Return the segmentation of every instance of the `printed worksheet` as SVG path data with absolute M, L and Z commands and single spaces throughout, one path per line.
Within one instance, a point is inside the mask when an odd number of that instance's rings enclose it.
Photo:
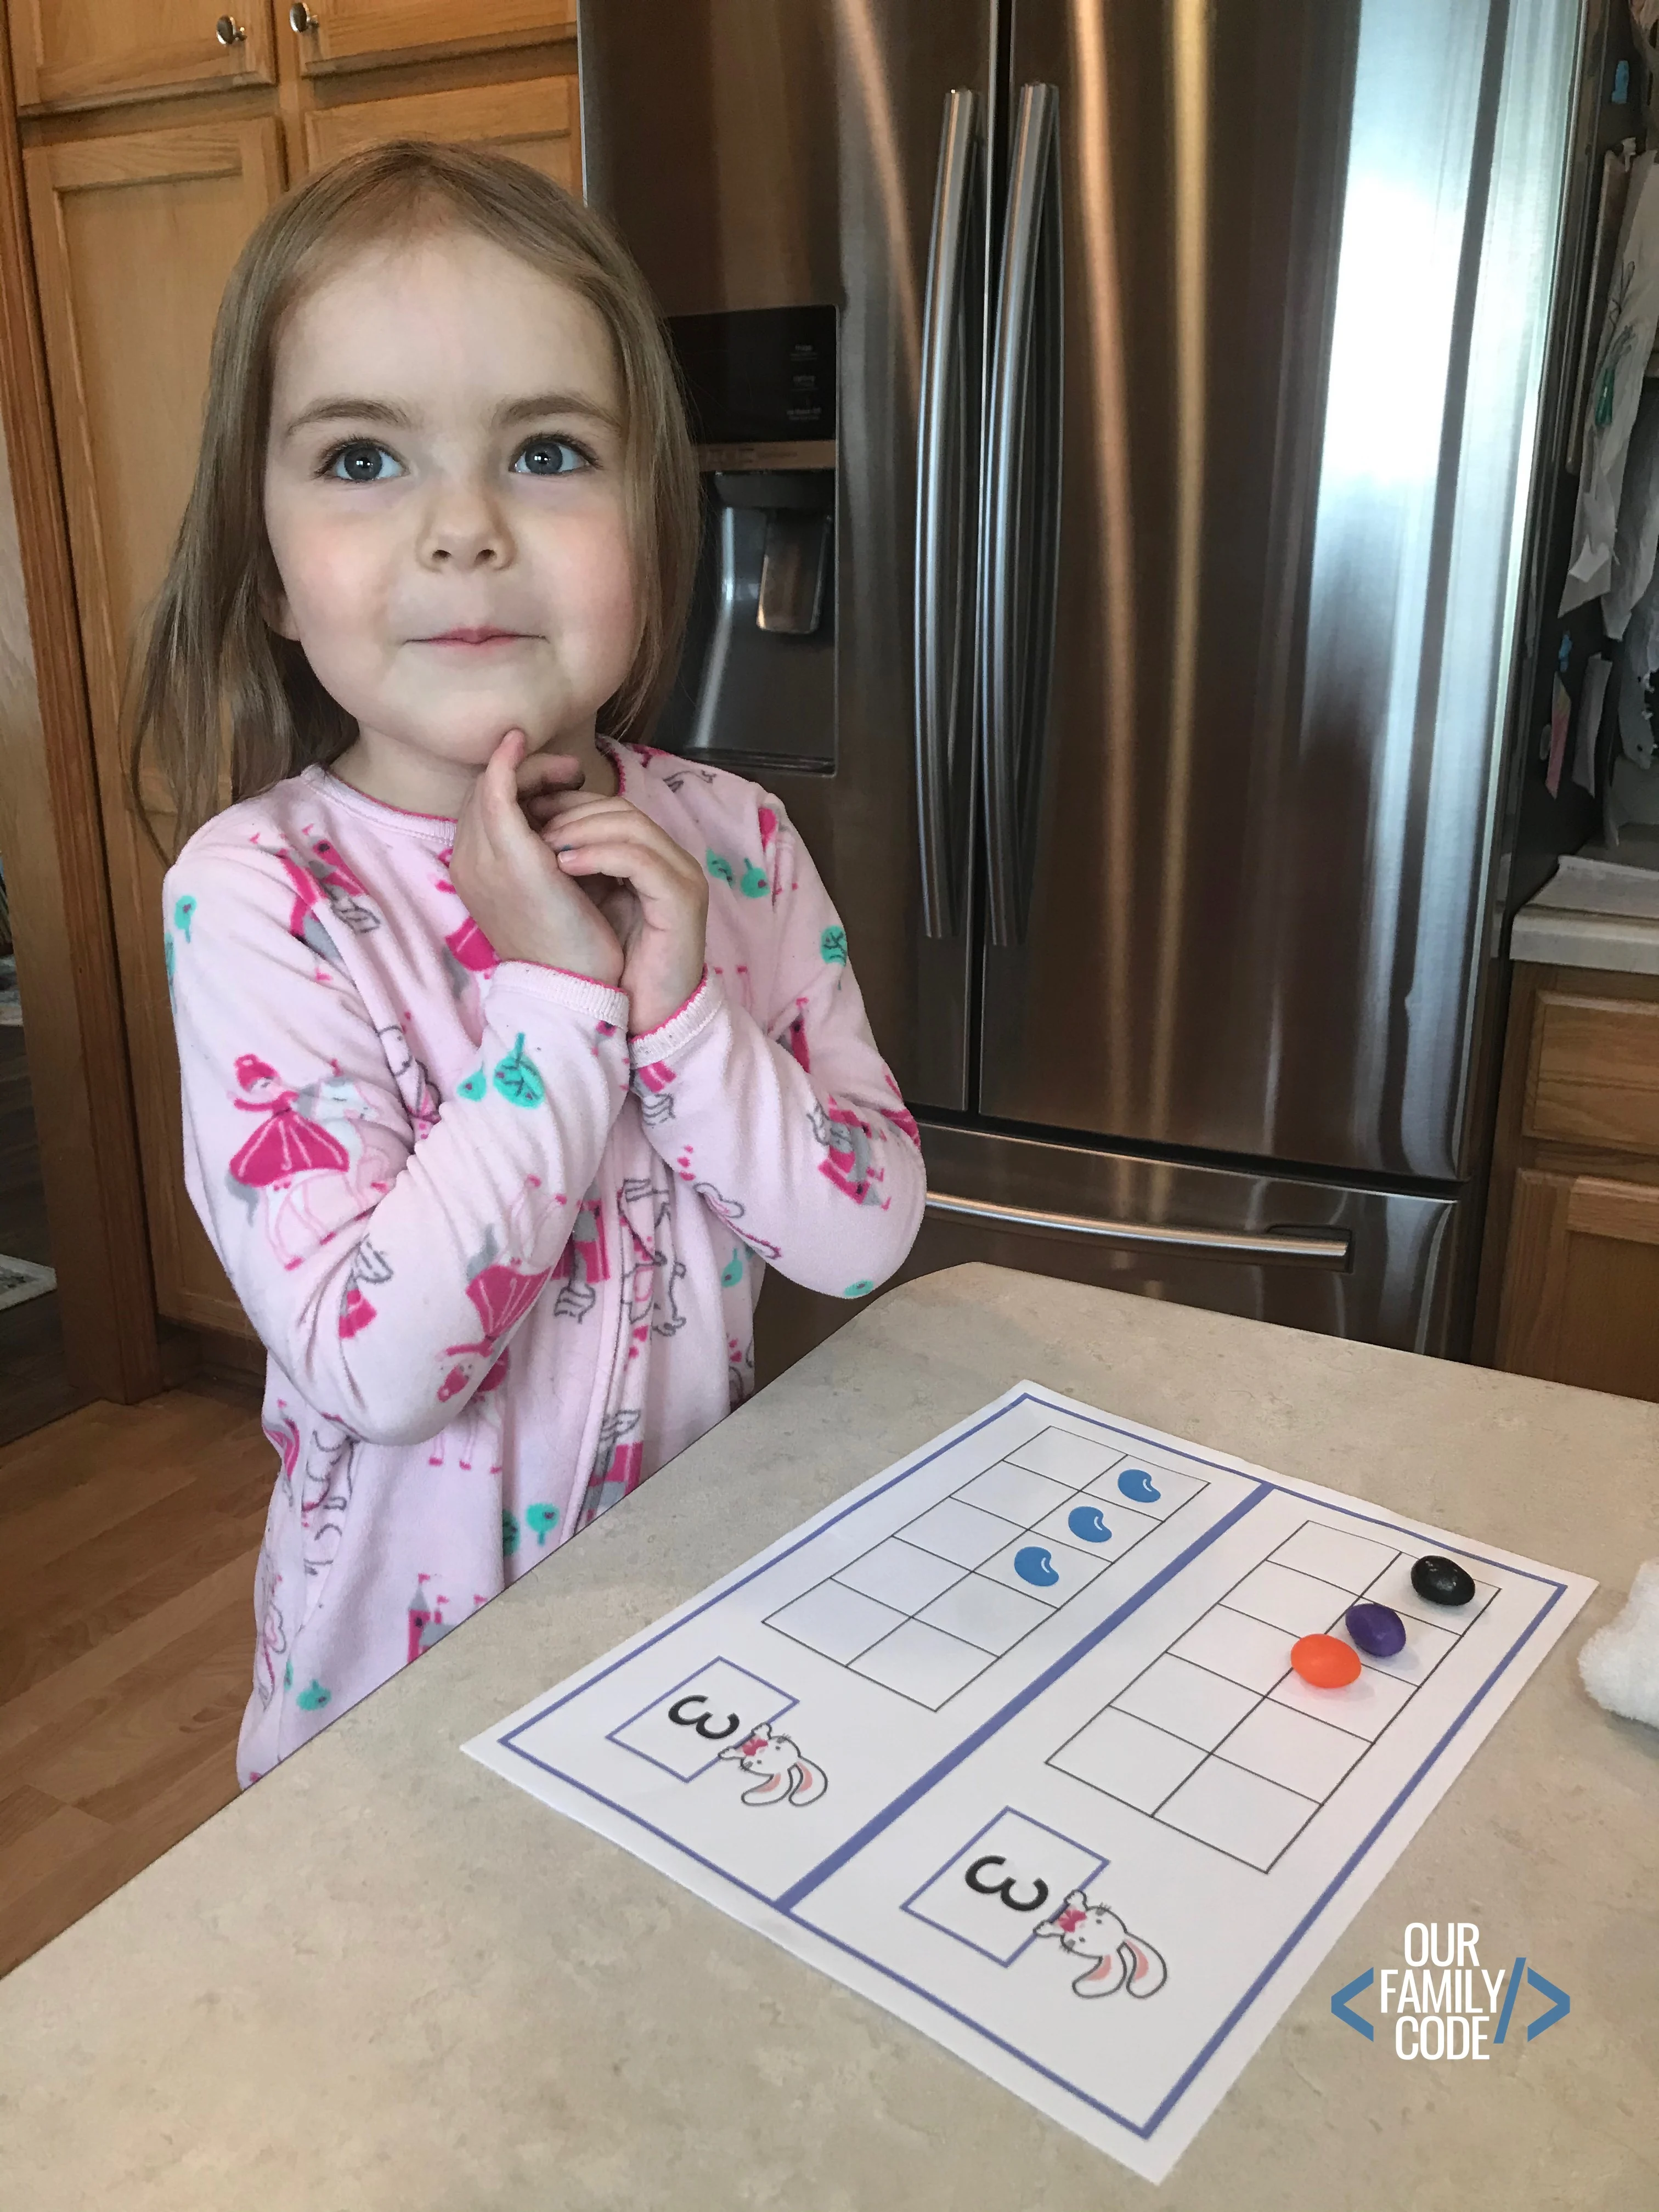
M 1159 2181 L 1595 1586 L 1592 1582 L 1185 1443 L 1025 1383 L 839 1500 L 696 1599 L 464 1747 L 489 1766 L 907 2021 L 1150 2180 Z

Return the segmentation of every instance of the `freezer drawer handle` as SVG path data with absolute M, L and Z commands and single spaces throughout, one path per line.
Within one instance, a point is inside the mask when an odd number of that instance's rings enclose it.
M 970 1219 L 986 1225 L 1091 1237 L 1105 1241 L 1151 1249 L 1165 1249 L 1261 1264 L 1322 1268 L 1346 1272 L 1352 1265 L 1352 1235 L 1348 1231 L 1296 1227 L 1270 1228 L 1259 1231 L 1233 1231 L 1112 1220 L 1096 1216 L 1036 1211 L 929 1190 L 927 1203 L 930 1211 Z
M 957 934 L 965 859 L 952 849 L 959 810 L 951 804 L 952 772 L 959 764 L 958 726 L 972 713 L 972 678 L 965 649 L 972 641 L 967 576 L 977 488 L 975 437 L 978 395 L 972 384 L 967 319 L 972 309 L 974 186 L 978 164 L 976 100 L 972 90 L 953 89 L 945 96 L 927 274 L 918 453 L 915 700 L 917 793 L 923 929 L 930 939 Z

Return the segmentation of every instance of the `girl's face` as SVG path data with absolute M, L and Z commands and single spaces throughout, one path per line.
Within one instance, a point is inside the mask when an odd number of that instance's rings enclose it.
M 298 641 L 321 684 L 360 724 L 359 755 L 376 793 L 427 811 L 451 813 L 506 731 L 523 728 L 532 752 L 550 745 L 592 759 L 594 714 L 625 679 L 638 638 L 639 612 L 624 503 L 621 392 L 608 333 L 588 304 L 504 250 L 471 234 L 452 230 L 355 252 L 295 305 L 279 335 L 264 479 L 264 517 L 283 592 L 270 617 L 282 635 Z

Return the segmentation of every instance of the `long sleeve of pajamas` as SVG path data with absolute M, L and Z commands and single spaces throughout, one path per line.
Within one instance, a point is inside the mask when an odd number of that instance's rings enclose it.
M 242 1779 L 252 1779 L 700 1434 L 744 1396 L 752 1376 L 752 1304 L 765 1263 L 816 1289 L 856 1296 L 893 1271 L 914 1240 L 925 1193 L 915 1132 L 871 1037 L 839 918 L 777 803 L 743 780 L 626 746 L 613 753 L 627 796 L 705 862 L 711 880 L 708 971 L 697 994 L 664 1028 L 629 1041 L 623 994 L 561 971 L 497 960 L 447 879 L 452 823 L 387 808 L 314 769 L 209 823 L 169 872 L 164 896 L 168 966 L 180 1055 L 186 1184 L 216 1250 L 269 1356 L 264 1424 L 280 1462 L 258 1577 L 255 1680 L 240 1748 Z

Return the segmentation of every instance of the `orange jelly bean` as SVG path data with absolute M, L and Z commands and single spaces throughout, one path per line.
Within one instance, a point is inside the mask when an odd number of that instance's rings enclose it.
M 1322 1688 L 1337 1688 L 1353 1682 L 1362 1671 L 1359 1656 L 1350 1645 L 1329 1635 L 1316 1634 L 1303 1637 L 1293 1646 L 1291 1656 L 1293 1668 L 1307 1683 Z

